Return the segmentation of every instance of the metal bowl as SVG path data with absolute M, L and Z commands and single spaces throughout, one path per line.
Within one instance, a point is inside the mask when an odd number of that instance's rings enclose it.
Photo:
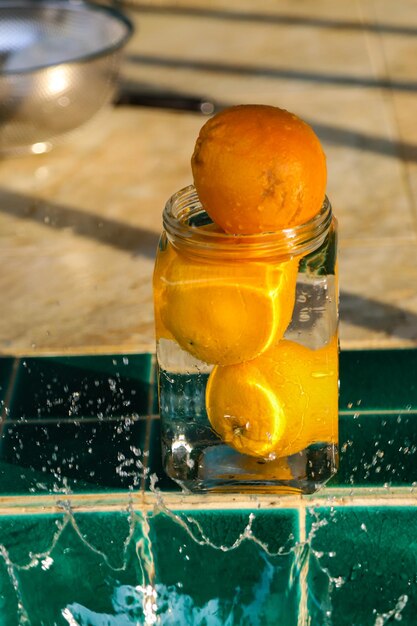
M 58 139 L 86 122 L 113 97 L 117 86 L 122 50 L 133 31 L 132 23 L 121 13 L 111 8 L 77 1 L 63 0 L 5 0 L 0 3 L 0 153 L 28 151 L 39 153 L 48 151 Z

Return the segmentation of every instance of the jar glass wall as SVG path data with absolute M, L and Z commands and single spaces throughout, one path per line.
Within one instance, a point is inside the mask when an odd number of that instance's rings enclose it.
M 301 492 L 313 493 L 334 474 L 337 468 L 338 408 L 338 295 L 336 245 L 337 226 L 327 199 L 318 215 L 306 224 L 279 232 L 254 235 L 228 235 L 216 227 L 200 205 L 194 189 L 191 185 L 169 199 L 164 211 L 164 230 L 161 237 L 154 272 L 154 294 L 163 463 L 167 474 L 190 490 Z

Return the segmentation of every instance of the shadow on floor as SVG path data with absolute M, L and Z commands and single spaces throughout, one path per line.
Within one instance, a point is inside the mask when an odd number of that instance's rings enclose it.
M 138 2 L 126 2 L 116 0 L 116 4 L 123 5 L 127 4 L 131 9 L 146 13 L 187 16 L 201 18 L 262 23 L 289 26 L 297 26 L 336 30 L 365 31 L 405 36 L 415 36 L 417 32 L 417 27 L 402 26 L 384 23 L 372 23 L 368 21 L 350 20 L 311 16 L 284 14 L 276 14 L 264 12 L 242 12 L 237 10 L 219 9 L 213 9 L 205 7 L 189 6 L 185 7 L 159 4 L 155 6 Z
M 359 150 L 393 157 L 397 157 L 409 162 L 417 162 L 417 145 L 406 142 L 394 140 L 373 136 L 366 133 L 358 132 L 349 130 L 335 126 L 319 123 L 306 119 L 306 120 L 314 129 L 321 140 L 330 144 L 348 146 L 353 147 Z
M 69 228 L 79 235 L 136 255 L 142 255 L 154 259 L 159 237 L 158 233 L 126 224 L 122 222 L 61 205 L 0 189 L 0 212 L 20 218 L 37 222 L 48 228 L 61 229 Z M 394 305 L 384 303 L 373 299 L 342 291 L 340 298 L 341 319 L 349 324 L 382 332 L 388 335 L 408 339 L 417 339 L 417 315 Z
M 46 227 L 59 230 L 70 229 L 76 234 L 133 254 L 154 258 L 159 238 L 159 234 L 147 229 L 127 224 L 121 221 L 95 214 L 72 207 L 9 191 L 0 188 L 0 212 L 25 220 L 36 222 Z
M 340 297 L 340 316 L 342 321 L 358 327 L 366 328 L 373 331 L 382 332 L 388 336 L 397 337 L 403 339 L 417 340 L 417 314 L 406 310 L 391 304 L 384 303 L 373 299 L 354 294 L 341 290 Z
M 197 61 L 180 58 L 167 57 L 163 56 L 131 53 L 126 56 L 126 61 L 146 66 L 211 72 L 244 76 L 252 76 L 276 79 L 296 80 L 315 84 L 319 83 L 324 84 L 382 89 L 386 88 L 398 91 L 411 92 L 417 91 L 417 82 L 405 80 L 392 80 L 388 78 L 376 78 L 368 76 L 363 77 L 354 75 L 324 72 L 310 72 L 276 67 L 208 61 Z

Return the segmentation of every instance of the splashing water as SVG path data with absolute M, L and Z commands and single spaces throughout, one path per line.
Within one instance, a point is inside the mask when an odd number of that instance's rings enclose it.
M 215 626 L 263 626 L 267 623 L 276 623 L 265 616 L 272 607 L 271 599 L 276 593 L 276 577 L 281 565 L 275 560 L 282 556 L 293 555 L 286 588 L 277 592 L 287 599 L 298 588 L 301 594 L 298 626 L 311 624 L 311 610 L 324 626 L 335 626 L 333 611 L 333 592 L 350 581 L 331 575 L 331 570 L 326 567 L 330 558 L 338 556 L 337 551 L 319 551 L 313 547 L 316 535 L 337 520 L 337 514 L 324 517 L 313 507 L 309 510 L 311 521 L 308 532 L 300 532 L 299 542 L 291 534 L 275 550 L 256 535 L 256 513 L 249 512 L 241 530 L 227 540 L 227 546 L 216 542 L 192 514 L 170 510 L 164 501 L 163 495 L 156 487 L 157 480 L 154 475 L 150 481 L 156 504 L 153 512 L 135 510 L 135 499 L 131 496 L 124 500 L 123 509 L 127 516 L 128 526 L 122 536 L 116 558 L 103 547 L 96 547 L 94 538 L 89 540 L 71 506 L 71 499 L 57 499 L 56 504 L 63 510 L 63 518 L 56 521 L 56 527 L 47 547 L 42 551 L 29 553 L 24 562 L 15 563 L 4 546 L 0 546 L 0 553 L 16 595 L 18 625 L 35 626 L 39 622 L 33 618 L 21 588 L 21 573 L 36 568 L 44 572 L 57 571 L 55 548 L 62 549 L 58 545 L 65 530 L 76 535 L 80 542 L 117 576 L 106 583 L 111 603 L 89 608 L 85 600 L 69 595 L 56 610 L 61 613 L 60 620 L 71 626 Z M 159 515 L 166 517 L 182 529 L 195 544 L 223 553 L 236 551 L 245 542 L 254 543 L 261 561 L 259 571 L 249 590 L 250 594 L 236 586 L 231 588 L 224 597 L 217 591 L 210 595 L 197 599 L 182 589 L 182 584 L 160 584 L 156 579 L 154 556 L 158 552 L 152 544 L 150 519 Z M 407 595 L 402 595 L 382 612 L 374 611 L 369 622 L 379 626 L 402 619 L 405 611 L 410 609 Z M 128 564 L 134 549 L 137 576 L 132 572 L 131 578 Z M 316 572 L 321 577 L 317 587 L 307 586 L 308 579 L 316 577 Z M 357 521 L 361 534 L 369 531 L 362 517 Z
M 398 599 L 396 604 L 394 608 L 386 613 L 377 616 L 375 621 L 374 626 L 383 626 L 394 618 L 395 621 L 401 621 L 402 617 L 402 612 L 406 606 L 408 601 L 408 595 L 402 594 Z
M 239 592 L 238 588 L 232 602 L 223 601 L 218 598 L 211 599 L 201 607 L 195 605 L 192 598 L 188 594 L 180 593 L 176 587 L 157 584 L 153 587 L 133 586 L 124 585 L 116 588 L 113 595 L 112 604 L 115 614 L 99 614 L 77 603 L 70 604 L 62 611 L 62 615 L 70 626 L 138 626 L 152 624 L 159 624 L 163 626 L 232 626 L 237 623 L 249 626 L 261 626 L 261 610 L 266 598 L 269 594 L 274 574 L 274 568 L 264 557 L 265 565 L 258 583 L 253 589 L 254 597 L 252 603 L 244 604 L 239 603 Z M 153 603 L 154 611 L 151 622 L 145 611 L 149 597 Z
M 143 585 L 136 588 L 142 595 L 142 603 L 144 618 L 144 622 L 145 626 L 151 626 L 157 622 L 157 602 L 158 594 L 155 582 L 155 567 L 153 555 L 152 543 L 150 537 L 150 529 L 148 519 L 144 514 L 141 526 L 143 537 L 136 544 L 136 553 L 138 557 L 140 566 L 142 573 Z

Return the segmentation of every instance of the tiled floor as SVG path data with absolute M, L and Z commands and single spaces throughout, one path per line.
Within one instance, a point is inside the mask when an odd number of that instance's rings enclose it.
M 20 359 L 0 358 L 0 401 L 2 409 L 0 461 L 1 465 L 0 494 L 4 496 L 28 493 L 46 495 L 52 490 L 57 492 L 90 493 L 149 489 L 151 475 L 157 474 L 159 488 L 170 491 L 178 488 L 166 478 L 161 466 L 159 417 L 157 413 L 157 397 L 153 361 L 150 354 L 123 356 L 49 357 Z M 329 485 L 333 487 L 382 487 L 386 484 L 398 487 L 412 486 L 417 480 L 415 457 L 417 450 L 417 352 L 414 348 L 376 351 L 344 351 L 341 355 L 340 430 L 341 455 L 339 471 Z
M 154 347 L 151 278 L 163 206 L 169 195 L 191 182 L 189 160 L 203 115 L 163 108 L 119 107 L 104 111 L 84 129 L 49 154 L 0 160 L 0 285 L 3 306 L 0 321 L 0 622 L 6 626 L 125 625 L 153 623 L 155 592 L 160 624 L 276 626 L 383 626 L 391 622 L 414 626 L 416 613 L 417 361 L 417 162 L 416 90 L 417 10 L 414 0 L 299 1 L 241 0 L 238 5 L 221 0 L 132 1 L 123 5 L 138 27 L 126 53 L 122 76 L 147 93 L 202 97 L 223 105 L 258 101 L 288 108 L 310 121 L 324 144 L 329 166 L 328 192 L 340 225 L 341 322 L 340 469 L 330 484 L 315 496 L 184 495 L 162 472 L 154 371 Z
M 416 551 L 414 543 L 417 431 L 417 352 L 413 348 L 384 351 L 344 351 L 341 356 L 340 436 L 340 469 L 330 484 L 315 496 L 231 495 L 192 496 L 183 493 L 164 474 L 161 466 L 159 417 L 154 414 L 156 392 L 150 355 L 1 359 L 0 367 L 3 416 L 0 449 L 0 488 L 2 549 L 2 610 L 7 624 L 22 623 L 26 614 L 31 624 L 71 624 L 69 614 L 81 625 L 108 616 L 109 624 L 128 624 L 143 618 L 145 587 L 149 582 L 156 590 L 163 624 L 175 624 L 179 614 L 190 625 L 204 615 L 217 616 L 220 624 L 276 624 L 277 617 L 286 624 L 380 625 L 398 613 L 406 624 L 413 625 Z M 20 613 L 21 622 L 12 621 Z

